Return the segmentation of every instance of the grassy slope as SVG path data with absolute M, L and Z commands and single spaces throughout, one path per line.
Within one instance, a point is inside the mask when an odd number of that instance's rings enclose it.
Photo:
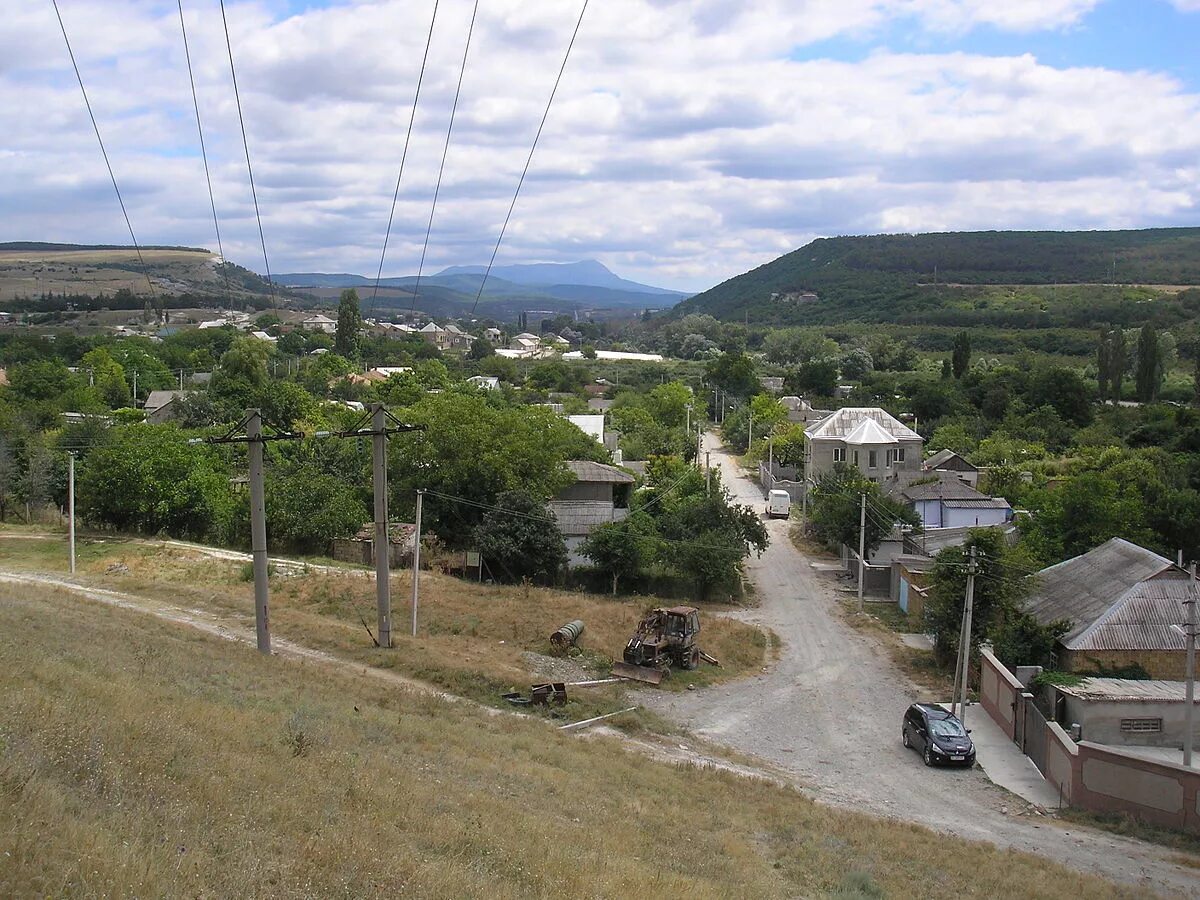
M 975 305 L 980 295 L 979 288 L 943 288 L 938 294 L 919 286 L 933 281 L 936 266 L 940 285 L 1012 285 L 1101 284 L 1111 280 L 1110 268 L 1115 255 L 1117 280 L 1122 284 L 1200 285 L 1200 229 L 1160 229 L 1118 232 L 994 232 L 823 238 L 704 292 L 677 307 L 677 313 L 704 312 L 726 319 L 740 319 L 747 314 L 758 321 L 825 323 L 854 318 L 877 321 L 904 321 L 904 316 L 934 313 L 945 306 Z M 770 301 L 772 292 L 817 291 L 822 300 L 814 304 L 789 304 Z M 1059 299 L 1055 296 L 1034 297 L 1032 306 L 1012 312 L 1034 313 Z M 986 291 L 988 298 L 1000 299 L 1008 291 Z M 1122 299 L 1122 289 L 1112 289 L 1111 302 Z M 986 324 L 1005 324 L 987 316 Z
M 1061 896 L 1064 888 L 1095 898 L 1124 895 L 1112 886 L 1029 856 L 938 836 L 919 828 L 826 809 L 790 791 L 716 772 L 678 769 L 625 752 L 614 739 L 581 740 L 525 718 L 487 715 L 340 671 L 261 657 L 241 646 L 170 626 L 136 613 L 83 603 L 55 591 L 0 589 L 0 896 L 97 896 L 409 895 L 427 897 L 508 896 L 817 896 L 852 885 L 901 897 L 919 882 L 925 896 L 1013 896 Z

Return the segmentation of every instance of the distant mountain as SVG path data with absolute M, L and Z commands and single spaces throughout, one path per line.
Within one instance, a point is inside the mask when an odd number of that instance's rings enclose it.
M 564 285 L 597 287 L 639 293 L 672 295 L 680 298 L 687 297 L 687 293 L 646 285 L 619 277 L 597 260 L 586 260 L 573 263 L 557 264 L 526 264 L 494 267 L 491 271 L 489 278 L 500 278 L 517 284 L 535 286 L 557 286 Z M 462 275 L 482 275 L 487 269 L 483 266 L 453 266 L 440 271 L 437 276 Z
M 478 313 L 504 318 L 531 309 L 568 313 L 583 309 L 664 309 L 689 296 L 684 293 L 655 287 L 620 278 L 597 261 L 586 261 L 572 264 L 542 264 L 495 267 L 489 275 L 481 297 L 479 293 L 485 266 L 451 267 L 421 279 L 417 308 L 436 314 L 461 315 L 475 309 L 475 299 L 479 295 Z M 323 297 L 329 289 L 357 288 L 361 293 L 373 290 L 374 278 L 348 273 L 285 273 L 276 276 L 277 283 L 300 290 L 319 291 Z M 410 306 L 416 283 L 415 276 L 382 278 L 376 305 L 383 309 Z
M 974 232 L 823 238 L 681 302 L 671 314 L 708 313 L 720 319 L 775 324 L 830 324 L 842 321 L 933 321 L 952 307 L 988 311 L 979 321 L 1002 322 L 1004 299 L 997 296 L 1002 285 L 1037 292 L 1040 286 L 1107 285 L 1115 303 L 1128 285 L 1200 286 L 1200 227 L 1120 231 L 1062 232 Z M 1109 307 L 1075 315 L 1079 325 L 1090 325 L 1093 315 L 1109 315 Z M 1011 324 L 1022 328 L 1020 317 L 1037 318 L 1037 309 L 1022 309 Z M 1078 288 L 1070 296 L 1088 293 Z

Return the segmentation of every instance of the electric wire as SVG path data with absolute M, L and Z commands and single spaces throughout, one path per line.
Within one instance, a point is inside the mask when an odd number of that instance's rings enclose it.
M 475 0 L 464 48 L 461 66 L 447 130 L 427 227 L 414 288 L 412 303 L 410 307 L 410 315 L 414 312 L 419 295 L 420 283 L 435 215 L 458 106 L 480 0 Z
M 137 239 L 121 193 L 95 116 L 72 48 L 57 0 L 52 0 L 53 5 L 75 74 L 109 175 L 143 274 L 153 297 L 157 298 L 157 294 L 144 259 L 140 245 Z
M 528 172 L 573 48 L 579 33 L 589 0 L 583 0 L 581 10 L 543 114 L 535 135 L 526 161 L 504 221 L 483 276 L 471 312 L 473 316 L 478 305 L 494 264 Z
M 383 243 L 380 260 L 369 306 L 367 318 L 370 318 L 373 312 L 380 283 L 400 188 L 414 125 L 419 100 L 438 11 L 439 0 L 434 0 L 433 10 L 417 82 L 406 135 Z
M 220 0 L 220 7 L 230 67 L 232 84 L 242 137 L 249 180 L 266 272 L 266 279 L 270 288 L 272 308 L 277 309 L 275 289 L 271 274 L 260 210 L 256 191 L 246 130 L 238 85 L 224 0 Z
M 205 142 L 196 86 L 194 77 L 182 0 L 177 0 L 183 45 L 188 72 L 203 164 L 210 201 L 218 250 L 221 260 L 227 301 L 232 309 L 233 303 L 228 268 L 224 253 Z

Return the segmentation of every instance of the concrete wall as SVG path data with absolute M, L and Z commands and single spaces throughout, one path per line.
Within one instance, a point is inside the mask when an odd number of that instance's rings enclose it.
M 1182 747 L 1184 738 L 1186 721 L 1186 705 L 1181 701 L 1148 701 L 1126 702 L 1095 700 L 1083 700 L 1067 694 L 1065 698 L 1066 712 L 1065 722 L 1069 725 L 1080 724 L 1082 739 L 1107 745 Z M 1146 718 L 1162 718 L 1162 731 L 1157 733 L 1121 732 L 1122 719 L 1141 719 Z M 1194 730 L 1195 745 L 1200 747 L 1200 720 Z
M 1015 721 L 1018 697 L 1024 689 L 1014 675 L 986 648 L 981 648 L 981 675 L 980 696 L 981 704 L 997 724 L 1011 739 L 1015 739 L 1016 730 Z
M 1047 781 L 1070 806 L 1094 812 L 1126 814 L 1149 824 L 1200 833 L 1200 770 L 1138 757 L 1117 747 L 1086 741 L 1075 744 L 1059 724 L 1051 721 L 1045 724 L 1046 759 L 1044 775 Z M 1014 739 L 1015 699 L 1020 690 L 1019 681 L 985 648 L 981 653 L 981 704 L 998 726 Z
M 891 588 L 891 564 L 881 565 L 873 565 L 869 563 L 864 568 L 863 576 L 864 594 L 868 594 L 890 598 Z M 857 550 L 842 544 L 842 558 L 846 570 L 855 580 L 853 584 L 857 585 L 857 579 L 859 571 L 858 555 Z
M 374 566 L 373 540 L 335 539 L 332 543 L 332 557 L 340 561 L 369 566 Z M 411 565 L 412 557 L 412 540 L 405 543 L 392 542 L 388 545 L 389 553 L 389 568 L 396 569 Z
M 1003 524 L 1008 520 L 1008 513 L 1005 509 L 987 508 L 974 508 L 952 509 L 943 508 L 942 515 L 942 527 L 982 527 Z

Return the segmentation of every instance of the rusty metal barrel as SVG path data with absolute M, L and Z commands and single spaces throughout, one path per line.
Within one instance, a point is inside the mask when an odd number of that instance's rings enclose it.
M 583 620 L 574 620 L 560 627 L 550 637 L 550 641 L 553 646 L 561 651 L 574 645 L 584 630 L 585 626 Z

